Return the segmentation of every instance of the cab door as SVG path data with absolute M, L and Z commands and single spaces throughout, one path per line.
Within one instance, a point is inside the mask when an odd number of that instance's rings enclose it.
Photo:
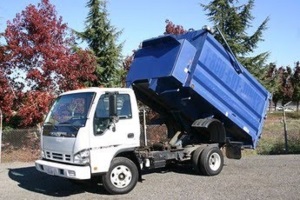
M 116 116 L 112 117 L 110 111 L 110 102 L 109 97 L 113 94 L 107 93 L 101 95 L 98 101 L 94 116 L 93 125 L 93 135 L 91 141 L 91 156 L 95 156 L 102 159 L 98 160 L 92 160 L 92 165 L 97 165 L 97 169 L 103 167 L 104 171 L 108 169 L 107 163 L 109 164 L 112 158 L 119 152 L 139 146 L 139 123 L 137 111 L 133 111 L 132 107 L 132 103 L 130 94 L 124 93 L 117 93 L 115 98 L 116 102 Z M 99 172 L 103 172 L 101 169 L 98 173 Z

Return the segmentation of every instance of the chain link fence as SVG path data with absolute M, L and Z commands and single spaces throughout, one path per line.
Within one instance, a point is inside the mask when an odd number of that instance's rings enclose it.
M 2 147 L 1 161 L 4 162 L 14 162 L 21 161 L 23 162 L 32 161 L 38 158 L 40 154 L 40 129 L 36 128 L 32 128 L 28 129 L 23 129 L 3 130 L 2 137 L 1 147 Z
M 2 142 L 1 144 L 2 148 L 2 152 L 1 156 L 2 158 L 2 162 L 26 162 L 33 161 L 39 158 L 40 154 L 40 128 L 30 128 L 28 129 L 18 129 L 4 130 L 2 136 Z M 147 125 L 147 132 L 146 136 L 148 145 L 152 145 L 154 143 L 167 140 L 167 129 L 165 125 Z M 142 132 L 141 144 L 145 139 Z
M 2 146 L 1 162 L 26 162 L 33 161 L 39 158 L 40 154 L 40 129 L 38 128 L 22 129 L 6 130 L 5 126 L 2 135 L 2 139 L 1 148 Z M 270 154 L 293 153 L 300 153 L 300 120 L 295 120 L 291 119 L 287 120 L 287 132 L 288 138 L 289 152 L 285 152 L 283 122 L 279 119 L 268 119 L 265 124 L 261 139 L 258 144 L 257 151 L 258 154 Z M 163 141 L 167 141 L 167 129 L 165 125 L 147 125 L 147 144 L 150 145 L 154 143 Z M 142 142 L 145 138 L 141 138 Z

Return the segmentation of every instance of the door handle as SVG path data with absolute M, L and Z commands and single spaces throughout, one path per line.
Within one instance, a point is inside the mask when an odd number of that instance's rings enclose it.
M 128 133 L 127 137 L 130 138 L 134 138 L 134 133 Z

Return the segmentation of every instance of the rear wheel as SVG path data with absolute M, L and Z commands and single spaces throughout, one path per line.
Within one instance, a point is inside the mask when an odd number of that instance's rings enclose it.
M 224 163 L 224 159 L 223 155 L 221 151 L 218 147 L 214 146 L 209 146 L 205 148 L 201 154 L 198 163 L 199 161 L 199 166 L 201 171 L 204 175 L 211 176 L 218 175 L 222 170 Z
M 130 192 L 135 186 L 138 180 L 138 170 L 136 166 L 130 159 L 123 157 L 117 157 L 112 160 L 111 166 L 108 172 L 104 175 L 102 177 L 103 184 L 105 188 L 109 193 L 114 194 L 124 194 Z
M 192 163 L 193 167 L 197 174 L 202 174 L 199 163 L 200 156 L 204 148 L 205 147 L 199 147 L 193 152 L 192 159 Z

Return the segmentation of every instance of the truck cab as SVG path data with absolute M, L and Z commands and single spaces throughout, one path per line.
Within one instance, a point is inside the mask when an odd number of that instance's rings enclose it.
M 64 93 L 57 98 L 48 114 L 44 123 L 41 140 L 42 158 L 36 162 L 36 168 L 40 171 L 53 175 L 59 176 L 72 179 L 90 179 L 92 174 L 100 174 L 108 171 L 113 158 L 122 153 L 131 152 L 140 145 L 140 138 L 139 115 L 135 95 L 131 89 L 121 88 L 110 89 L 98 88 L 88 88 Z

